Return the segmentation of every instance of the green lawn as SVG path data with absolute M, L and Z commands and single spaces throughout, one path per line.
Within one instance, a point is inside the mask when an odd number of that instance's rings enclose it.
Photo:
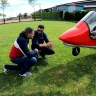
M 72 54 L 72 48 L 70 47 L 64 46 L 62 42 L 58 39 L 61 34 L 66 30 L 74 26 L 76 24 L 71 22 L 57 21 L 37 21 L 35 22 L 28 22 L 14 23 L 10 24 L 0 25 L 0 96 L 96 96 L 96 50 L 87 48 L 81 48 L 81 53 L 76 57 L 75 58 Z M 39 58 L 37 64 L 34 65 L 30 70 L 32 73 L 33 74 L 29 77 L 22 77 L 18 76 L 18 72 L 14 71 L 9 71 L 7 75 L 6 76 L 3 72 L 3 64 L 12 64 L 9 59 L 8 55 L 11 47 L 12 47 L 14 41 L 17 37 L 20 32 L 28 26 L 33 28 L 36 29 L 39 24 L 44 24 L 45 26 L 45 32 L 47 33 L 48 37 L 53 44 L 54 45 L 53 47 L 55 51 L 55 54 L 50 56 L 47 56 L 47 60 L 43 60 Z

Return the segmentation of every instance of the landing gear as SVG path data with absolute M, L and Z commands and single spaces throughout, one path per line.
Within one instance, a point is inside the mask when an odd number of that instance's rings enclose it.
M 78 47 L 73 47 L 72 50 L 72 54 L 75 56 L 79 55 L 80 51 L 80 48 Z

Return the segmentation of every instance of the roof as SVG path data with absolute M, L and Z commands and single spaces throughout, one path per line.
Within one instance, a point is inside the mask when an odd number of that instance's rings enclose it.
M 79 6 L 84 6 L 79 4 L 73 3 L 68 3 L 64 4 L 56 5 L 56 7 L 61 6 L 68 6 L 72 5 Z
M 54 8 L 54 7 L 59 7 L 59 6 L 70 6 L 70 5 L 75 5 L 75 6 L 83 6 L 87 8 L 87 7 L 96 7 L 95 5 L 86 5 L 86 6 L 85 5 L 82 5 L 82 3 L 90 3 L 90 2 L 96 2 L 96 0 L 80 0 L 80 1 L 76 1 L 76 2 L 70 2 L 70 3 L 66 3 L 66 4 L 60 4 L 60 5 L 57 5 L 53 7 Z M 52 8 L 51 6 L 50 8 L 46 8 L 46 9 L 49 9 Z M 81 4 L 81 5 L 80 5 Z
M 96 8 L 96 5 L 84 5 L 84 8 Z
M 80 4 L 78 3 L 83 3 L 90 2 L 88 3 L 92 2 L 96 1 L 96 0 L 83 0 L 81 1 L 82 0 L 78 1 L 69 3 L 66 4 L 76 3 Z

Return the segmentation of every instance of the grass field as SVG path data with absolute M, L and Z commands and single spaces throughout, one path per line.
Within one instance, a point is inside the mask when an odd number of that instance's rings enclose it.
M 70 47 L 64 46 L 62 42 L 58 39 L 61 34 L 62 33 L 66 30 L 74 26 L 76 24 L 71 22 L 57 21 L 37 21 L 35 22 L 26 22 L 16 23 L 10 24 L 0 25 L 0 96 L 96 96 L 96 50 L 87 48 L 81 48 L 81 53 L 76 57 L 75 58 L 72 54 L 72 48 Z M 12 64 L 9 59 L 8 55 L 11 47 L 12 47 L 14 40 L 17 38 L 18 34 L 28 26 L 33 28 L 36 29 L 39 24 L 44 24 L 45 26 L 45 32 L 47 33 L 48 37 L 53 44 L 54 45 L 53 48 L 55 50 L 55 54 L 50 56 L 47 56 L 47 60 L 43 60 L 39 58 L 37 64 L 34 65 L 30 70 L 32 73 L 33 74 L 29 77 L 21 77 L 19 76 L 17 71 L 9 71 L 7 75 L 6 76 L 3 72 L 3 64 Z

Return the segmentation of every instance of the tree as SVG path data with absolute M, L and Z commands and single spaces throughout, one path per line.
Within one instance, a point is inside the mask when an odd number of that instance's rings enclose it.
M 5 18 L 4 17 L 5 17 L 4 13 L 5 7 L 9 5 L 8 0 L 0 0 L 1 3 L 0 4 L 3 11 L 3 17 L 4 23 L 5 25 Z
M 33 7 L 34 11 L 35 14 L 35 9 L 36 1 L 38 0 L 28 0 L 28 3 Z M 36 19 L 34 14 L 34 16 L 34 22 Z
M 28 13 L 24 13 L 23 16 L 25 18 L 27 18 L 28 17 Z
M 4 17 L 7 15 L 4 14 L 1 14 L 0 12 L 0 16 L 3 16 L 4 15 Z
M 19 22 L 21 22 L 21 20 L 22 14 L 20 12 L 17 17 L 19 18 Z

